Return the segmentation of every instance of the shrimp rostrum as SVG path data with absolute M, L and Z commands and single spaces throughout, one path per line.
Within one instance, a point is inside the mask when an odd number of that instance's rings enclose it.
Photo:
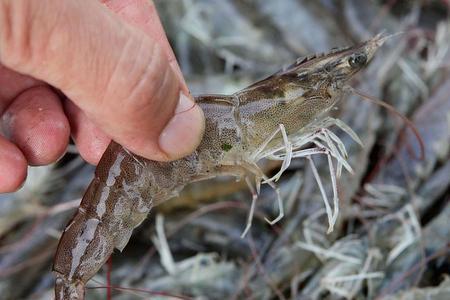
M 300 59 L 288 67 L 232 95 L 207 95 L 195 97 L 206 116 L 206 128 L 202 142 L 194 153 L 182 159 L 170 162 L 151 161 L 135 155 L 115 142 L 111 143 L 98 164 L 94 178 L 84 195 L 78 211 L 65 229 L 59 243 L 53 267 L 56 276 L 55 299 L 84 299 L 84 284 L 98 271 L 112 253 L 114 248 L 121 250 L 125 247 L 133 231 L 146 217 L 153 206 L 175 196 L 189 183 L 222 175 L 232 175 L 246 180 L 253 195 L 247 224 L 243 236 L 249 230 L 261 182 L 268 184 L 276 190 L 279 215 L 275 220 L 266 220 L 272 224 L 283 216 L 283 206 L 275 183 L 289 165 L 292 158 L 303 157 L 308 159 L 325 203 L 331 229 L 337 217 L 338 198 L 336 179 L 344 168 L 351 172 L 344 145 L 328 127 L 336 126 L 348 133 L 355 141 L 360 142 L 355 133 L 341 121 L 327 116 L 327 112 L 346 94 L 346 83 L 359 71 L 365 67 L 386 38 L 379 35 L 362 44 Z M 334 200 L 329 202 L 311 157 L 317 154 L 324 154 L 328 160 Z M 280 171 L 269 179 L 256 164 L 264 158 L 282 161 Z

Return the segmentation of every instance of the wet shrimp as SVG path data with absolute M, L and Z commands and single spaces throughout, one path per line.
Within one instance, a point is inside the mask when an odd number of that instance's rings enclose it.
M 355 133 L 341 121 L 327 116 L 327 112 L 346 94 L 346 83 L 359 71 L 365 67 L 386 38 L 379 35 L 362 44 L 300 59 L 290 66 L 232 95 L 207 95 L 196 97 L 197 104 L 204 110 L 206 118 L 206 128 L 203 140 L 195 152 L 185 158 L 170 162 L 158 162 L 145 159 L 130 152 L 115 142 L 111 143 L 98 164 L 94 178 L 84 195 L 78 211 L 65 229 L 59 243 L 53 267 L 56 276 L 55 295 L 56 300 L 83 299 L 85 284 L 103 265 L 115 248 L 122 251 L 135 228 L 145 219 L 153 206 L 178 195 L 185 185 L 197 181 L 224 175 L 232 175 L 243 179 L 247 182 L 253 197 L 244 236 L 250 227 L 261 183 L 269 184 L 276 191 L 279 214 L 274 220 L 266 220 L 272 224 L 283 218 L 283 205 L 275 183 L 290 164 L 291 159 L 301 157 L 308 159 L 322 195 L 329 220 L 329 231 L 333 228 L 338 212 L 338 199 L 336 179 L 344 168 L 351 172 L 344 145 L 328 127 L 336 126 L 348 133 L 355 141 L 360 142 Z M 327 196 L 311 156 L 321 153 L 327 157 L 333 190 L 333 203 L 329 203 Z M 281 170 L 269 179 L 256 164 L 263 158 L 282 161 Z

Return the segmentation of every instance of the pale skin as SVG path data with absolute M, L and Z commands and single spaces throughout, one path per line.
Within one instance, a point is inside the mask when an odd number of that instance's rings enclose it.
M 153 160 L 166 161 L 180 158 L 192 152 L 199 144 L 204 128 L 204 117 L 200 108 L 193 102 L 159 19 L 153 3 L 147 0 L 74 0 L 0 0 L 0 193 L 16 191 L 25 180 L 27 165 L 45 165 L 56 161 L 65 153 L 71 134 L 82 157 L 91 164 L 96 164 L 112 138 L 138 155 Z

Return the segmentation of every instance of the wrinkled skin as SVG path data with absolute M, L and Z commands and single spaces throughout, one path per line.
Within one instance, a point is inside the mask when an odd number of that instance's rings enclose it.
M 133 154 L 114 142 L 110 144 L 97 167 L 94 178 L 87 190 L 77 212 L 66 228 L 60 240 L 53 267 L 56 276 L 55 299 L 84 299 L 84 284 L 98 271 L 111 254 L 114 248 L 121 250 L 125 247 L 133 231 L 146 217 L 153 206 L 175 196 L 189 183 L 225 174 L 239 177 L 250 176 L 261 179 L 263 175 L 256 164 L 260 157 L 254 155 L 266 141 L 268 148 L 279 146 L 282 142 L 280 137 L 268 140 L 273 133 L 283 124 L 289 137 L 293 137 L 303 131 L 307 131 L 310 123 L 321 118 L 343 96 L 345 84 L 353 75 L 366 66 L 386 38 L 378 36 L 360 45 L 302 59 L 285 69 L 230 96 L 218 95 L 198 96 L 196 100 L 205 113 L 206 119 L 205 135 L 200 145 L 194 153 L 180 160 L 162 163 L 148 160 Z

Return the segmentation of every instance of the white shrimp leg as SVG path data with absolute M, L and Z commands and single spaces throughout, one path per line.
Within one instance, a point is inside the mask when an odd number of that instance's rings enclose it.
M 291 162 L 292 156 L 292 149 L 293 151 L 292 145 L 289 140 L 284 126 L 283 124 L 279 124 L 279 131 L 281 132 L 283 139 L 285 154 L 282 165 L 279 171 L 272 177 L 264 181 L 263 182 L 263 183 L 267 183 L 275 181 L 278 181 L 281 176 L 284 172 L 289 166 Z
M 326 211 L 328 217 L 329 225 L 327 232 L 328 233 L 332 232 L 338 216 L 339 208 L 339 201 L 335 171 L 332 160 L 332 156 L 329 150 L 325 148 L 326 149 L 322 149 L 318 148 L 319 152 L 326 155 L 328 160 L 330 177 L 331 177 L 332 186 L 333 194 L 333 212 L 331 209 L 327 196 L 316 167 L 311 157 L 312 156 L 307 156 L 315 178 L 322 196 L 325 205 Z
M 339 154 L 340 153 L 336 153 L 331 150 L 330 147 L 327 147 L 323 144 L 317 141 L 313 141 L 314 144 L 320 148 L 323 149 L 327 150 L 327 152 L 323 154 L 328 154 L 335 158 L 338 162 L 339 163 L 341 163 L 346 170 L 351 173 L 353 173 L 353 170 L 346 160 L 342 158 Z
M 333 152 L 337 158 L 339 156 L 336 176 L 339 178 L 341 176 L 342 166 L 342 161 L 345 161 L 345 155 L 342 155 L 342 152 L 340 147 L 338 143 L 338 146 L 339 150 L 337 149 L 335 144 L 329 135 L 329 130 L 325 129 L 322 129 L 322 136 L 318 136 L 322 141 L 326 142 L 329 147 L 331 151 L 332 154 Z
M 283 126 L 281 123 L 280 126 L 263 142 L 255 152 L 251 155 L 250 160 L 253 162 L 257 162 L 259 159 L 264 157 L 265 156 L 260 156 L 261 153 L 274 138 L 278 133 L 280 130 L 281 126 Z
M 275 219 L 271 221 L 266 218 L 267 222 L 272 225 L 279 221 L 284 215 L 283 205 L 278 189 L 273 182 L 278 180 L 283 173 L 289 166 L 292 158 L 306 157 L 309 161 L 315 178 L 320 190 L 324 202 L 329 224 L 328 233 L 332 232 L 337 219 L 339 210 L 339 200 L 337 188 L 337 180 L 341 175 L 343 167 L 352 174 L 353 170 L 346 160 L 348 154 L 342 141 L 332 132 L 327 127 L 334 125 L 338 127 L 348 134 L 353 140 L 362 145 L 361 141 L 354 131 L 348 126 L 340 120 L 329 117 L 315 125 L 319 128 L 314 132 L 295 137 L 290 139 L 287 134 L 284 125 L 279 123 L 279 128 L 273 132 L 251 157 L 256 161 L 262 158 L 265 158 L 283 161 L 281 168 L 273 177 L 267 178 L 259 169 L 255 164 L 252 169 L 256 168 L 259 172 L 253 174 L 259 174 L 259 178 L 265 179 L 262 183 L 268 183 L 276 192 L 279 209 L 279 214 Z M 327 157 L 333 193 L 333 209 L 332 209 L 316 167 L 311 157 L 313 154 L 325 154 Z M 276 136 L 280 131 L 283 139 L 283 144 L 266 152 L 265 149 Z M 310 143 L 314 144 L 316 147 L 308 149 L 298 150 Z M 335 158 L 337 162 L 337 168 L 334 167 L 332 158 Z M 248 222 L 245 233 L 247 232 L 251 222 Z M 252 200 L 253 210 L 256 199 Z M 251 211 L 251 219 L 255 211 Z
M 327 196 L 321 180 L 316 167 L 311 157 L 312 156 L 307 156 L 308 161 L 310 162 L 310 166 L 317 183 L 322 196 L 322 198 L 324 202 L 327 216 L 328 217 L 329 227 L 327 232 L 331 232 L 332 231 L 334 227 L 334 223 L 332 223 L 333 219 L 333 215 L 330 204 L 329 204 Z
M 333 155 L 332 155 L 330 150 L 319 142 L 314 141 L 319 147 L 312 148 L 298 151 L 294 152 L 292 156 L 296 158 L 302 157 L 307 158 L 309 162 L 323 199 L 329 223 L 329 227 L 326 233 L 330 233 L 333 230 L 335 222 L 336 222 L 339 210 L 339 199 L 337 189 L 337 184 L 334 166 L 333 167 L 332 159 Z M 333 209 L 332 209 L 316 167 L 311 157 L 311 156 L 316 154 L 325 154 L 327 157 L 332 185 L 333 195 Z M 340 158 L 335 158 L 339 161 L 344 159 Z
M 356 133 L 349 126 L 339 119 L 328 117 L 326 118 L 321 122 L 321 126 L 323 123 L 323 127 L 328 127 L 332 125 L 336 126 L 342 130 L 347 134 L 357 143 L 361 146 L 364 146 L 363 143 Z
M 330 175 L 332 183 L 333 197 L 333 207 L 334 211 L 333 215 L 329 224 L 329 229 L 328 227 L 327 233 L 331 233 L 333 230 L 334 224 L 336 223 L 339 211 L 339 199 L 338 194 L 337 185 L 334 168 L 331 156 L 330 154 L 327 154 L 328 161 L 329 165 Z
M 251 227 L 254 214 L 259 193 L 259 188 L 261 180 L 257 176 L 255 181 L 256 189 L 253 185 L 248 176 L 244 178 L 246 182 L 252 195 L 252 200 L 250 210 L 247 219 L 246 227 L 245 228 L 241 235 L 241 238 L 245 237 Z M 280 193 L 278 187 L 274 183 L 269 181 L 268 183 L 271 188 L 275 191 L 277 199 L 277 203 L 279 211 L 278 216 L 274 220 L 270 220 L 267 218 L 265 218 L 265 221 L 272 225 L 276 223 L 284 217 L 284 210 L 282 201 Z M 258 171 L 258 175 L 263 177 L 266 182 L 268 179 L 265 175 L 261 174 Z M 255 168 L 251 168 L 251 170 L 253 169 Z
M 249 213 L 248 216 L 246 226 L 244 230 L 241 235 L 241 238 L 244 238 L 247 234 L 249 230 L 251 227 L 255 209 L 256 203 L 258 196 L 257 192 L 250 179 L 247 175 L 245 178 L 245 180 L 250 191 L 252 195 L 252 200 Z
M 276 223 L 284 217 L 284 210 L 282 200 L 277 186 L 272 182 L 278 180 L 285 170 L 289 167 L 292 157 L 292 145 L 289 141 L 285 128 L 283 124 L 279 124 L 279 128 L 273 132 L 257 150 L 252 154 L 251 159 L 253 161 L 259 161 L 261 154 L 267 146 L 275 137 L 280 132 L 281 132 L 284 144 L 282 148 L 285 152 L 282 165 L 279 172 L 270 178 L 263 174 L 262 172 L 256 164 L 251 164 L 251 166 L 247 166 L 247 170 L 255 175 L 256 183 L 256 190 L 247 177 L 246 176 L 246 181 L 252 194 L 252 202 L 246 226 L 241 236 L 244 237 L 250 228 L 254 213 L 256 201 L 260 190 L 261 179 L 263 179 L 262 183 L 267 184 L 276 192 L 277 202 L 279 212 L 277 217 L 273 220 L 265 219 L 271 226 Z
M 342 141 L 331 131 L 327 129 L 325 129 L 327 134 L 331 139 L 338 147 L 343 158 L 346 159 L 348 158 L 348 154 L 344 145 Z M 342 162 L 338 161 L 337 166 L 337 173 L 336 171 L 337 178 L 340 178 L 342 173 Z
M 329 224 L 328 233 L 332 231 L 337 219 L 339 210 L 339 201 L 336 178 L 341 176 L 343 166 L 350 173 L 354 172 L 346 160 L 348 154 L 343 143 L 334 133 L 329 130 L 326 126 L 336 125 L 348 134 L 360 144 L 359 139 L 351 129 L 341 121 L 332 118 L 328 118 L 324 121 L 320 122 L 320 127 L 312 133 L 302 135 L 294 138 L 290 145 L 285 142 L 284 145 L 265 153 L 262 150 L 260 155 L 270 159 L 279 160 L 283 160 L 284 164 L 294 158 L 306 157 L 309 161 L 315 178 L 318 185 L 324 202 Z M 322 183 L 311 156 L 315 154 L 326 154 L 328 162 L 333 194 L 333 209 L 331 206 Z M 317 147 L 301 150 L 296 150 L 310 143 L 314 144 Z M 337 162 L 337 169 L 334 168 L 332 158 L 335 158 Z M 283 127 L 280 127 L 280 131 L 283 132 Z M 282 165 L 281 171 L 285 170 Z M 273 180 L 278 174 L 271 178 Z
M 344 144 L 343 143 L 339 138 L 338 136 L 328 129 L 325 129 L 325 130 L 327 134 L 335 143 L 338 147 L 343 157 L 346 159 L 348 158 L 348 154 Z
M 274 225 L 275 224 L 284 217 L 284 209 L 279 189 L 275 184 L 267 179 L 265 179 L 269 185 L 275 191 L 277 199 L 277 201 L 279 212 L 278 216 L 274 219 L 272 221 L 267 218 L 265 218 L 265 221 L 269 223 L 270 225 Z

